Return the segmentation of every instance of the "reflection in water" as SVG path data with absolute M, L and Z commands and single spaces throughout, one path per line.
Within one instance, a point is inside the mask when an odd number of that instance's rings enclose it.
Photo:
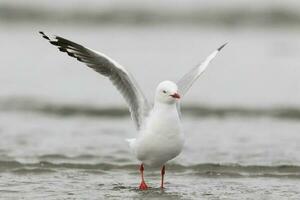
M 164 188 L 166 189 L 148 187 L 150 188 L 147 190 L 142 191 L 137 188 L 138 187 L 125 186 L 122 184 L 115 184 L 115 185 L 112 190 L 117 191 L 128 193 L 133 193 L 131 196 L 132 199 L 162 199 L 166 200 L 171 199 L 181 199 L 185 196 L 184 195 L 177 191 L 173 191 L 172 189 Z

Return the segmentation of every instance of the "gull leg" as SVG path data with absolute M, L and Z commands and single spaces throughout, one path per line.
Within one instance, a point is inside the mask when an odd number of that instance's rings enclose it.
M 148 187 L 145 182 L 144 179 L 144 172 L 143 174 L 144 170 L 144 165 L 142 164 L 141 163 L 140 168 L 141 178 L 142 180 L 139 187 L 140 190 L 147 190 L 148 188 Z
M 165 166 L 164 164 L 161 170 L 161 189 L 165 188 L 164 187 L 164 180 L 165 170 Z

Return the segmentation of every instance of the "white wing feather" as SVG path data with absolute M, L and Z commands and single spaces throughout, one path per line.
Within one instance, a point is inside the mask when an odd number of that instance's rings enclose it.
M 109 78 L 111 81 L 120 92 L 126 101 L 129 107 L 130 112 L 133 119 L 137 128 L 140 129 L 144 120 L 144 118 L 148 115 L 150 107 L 145 97 L 134 79 L 126 69 L 116 62 L 105 55 L 71 41 L 58 36 L 52 36 L 54 37 L 47 36 L 44 32 L 40 32 L 45 39 L 49 40 L 50 43 L 58 47 L 60 51 L 65 52 L 70 56 L 75 58 L 80 61 L 85 63 L 89 67 L 93 69 L 97 72 Z
M 200 65 L 198 65 L 191 70 L 182 77 L 177 83 L 178 88 L 181 96 L 184 96 L 189 89 L 202 73 L 204 72 L 208 65 L 218 53 L 227 43 L 225 43 L 216 50 L 209 55 Z
M 206 69 L 208 65 L 213 59 L 227 43 L 225 43 L 216 50 L 209 55 L 202 63 L 193 68 L 180 79 L 177 83 L 179 94 L 183 97 L 189 89 L 193 84 L 205 70 Z M 177 103 L 177 109 L 180 116 L 181 116 L 180 105 L 181 104 Z

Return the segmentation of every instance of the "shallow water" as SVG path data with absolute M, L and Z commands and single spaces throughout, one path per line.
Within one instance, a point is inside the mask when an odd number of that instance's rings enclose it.
M 298 53 L 300 42 L 297 30 L 230 29 L 223 27 L 218 28 L 169 26 L 139 27 L 108 26 L 95 28 L 91 26 L 82 27 L 50 25 L 25 24 L 17 26 L 4 25 L 0 32 L 1 43 L 5 44 L 6 49 L 0 49 L 1 55 L 5 55 L 0 71 L 0 199 L 139 199 L 143 198 L 178 199 L 298 199 L 300 194 L 300 108 Z M 207 72 L 193 87 L 183 102 L 183 127 L 187 138 L 185 148 L 181 155 L 167 165 L 166 190 L 159 190 L 160 170 L 146 168 L 146 179 L 151 189 L 143 192 L 136 189 L 139 183 L 138 162 L 130 153 L 125 139 L 135 137 L 136 133 L 123 100 L 109 82 L 70 58 L 61 54 L 36 34 L 39 29 L 59 34 L 81 42 L 96 49 L 102 50 L 126 66 L 134 75 L 151 100 L 156 83 L 165 79 L 177 80 L 180 76 L 217 46 L 229 40 L 230 44 L 211 65 Z
M 66 117 L 49 116 L 37 113 L 2 112 L 0 116 L 0 147 L 0 178 L 1 198 L 6 199 L 20 197 L 27 199 L 38 199 L 42 198 L 53 199 L 61 198 L 92 199 L 106 198 L 111 199 L 139 199 L 144 197 L 168 199 L 251 199 L 255 198 L 278 199 L 298 199 L 300 192 L 300 159 L 299 134 L 300 124 L 296 121 L 249 117 L 242 118 L 230 117 L 217 118 L 213 117 L 189 117 L 188 112 L 184 124 L 187 139 L 183 154 L 167 165 L 167 169 L 165 190 L 161 191 L 159 187 L 160 176 L 159 169 L 150 169 L 146 167 L 146 180 L 151 188 L 148 192 L 142 192 L 136 189 L 139 183 L 138 163 L 130 153 L 124 139 L 135 135 L 133 126 L 129 118 L 111 118 L 80 116 Z

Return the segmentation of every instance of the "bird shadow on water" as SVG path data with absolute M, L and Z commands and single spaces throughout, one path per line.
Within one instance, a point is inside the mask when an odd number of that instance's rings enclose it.
M 149 198 L 168 199 L 182 199 L 184 195 L 179 192 L 172 191 L 167 188 L 162 189 L 158 187 L 158 188 L 149 187 L 147 190 L 141 190 L 136 187 L 132 186 L 125 186 L 121 184 L 115 184 L 112 190 L 117 191 L 121 191 L 131 193 L 133 199 L 137 198 L 138 199 Z

